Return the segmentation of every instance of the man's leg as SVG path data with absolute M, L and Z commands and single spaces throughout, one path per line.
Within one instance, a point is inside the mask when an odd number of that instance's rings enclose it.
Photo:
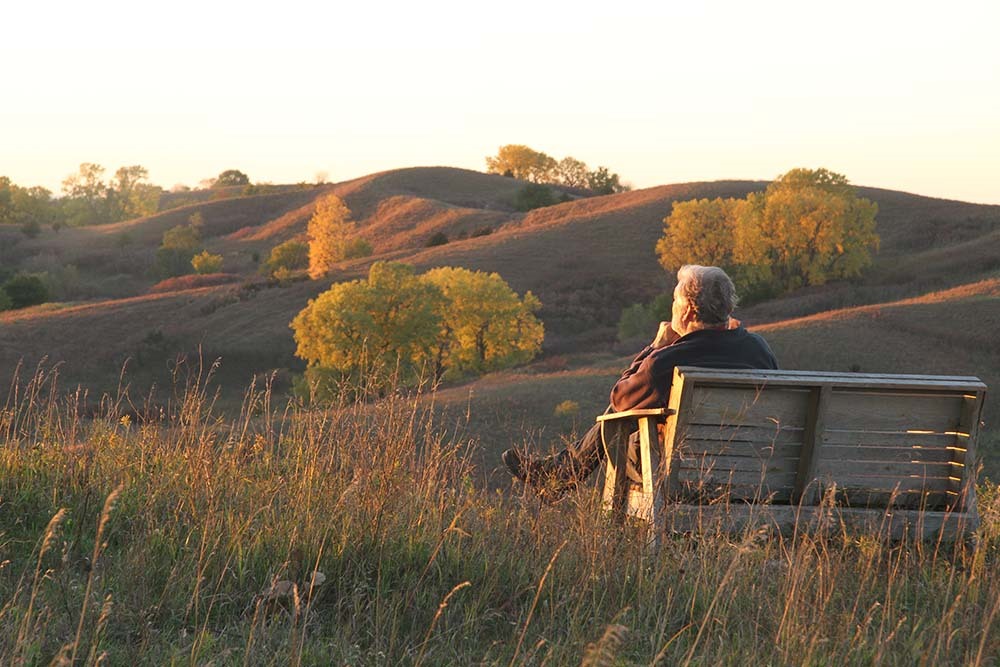
M 628 440 L 626 444 L 629 448 L 629 463 L 627 473 L 630 480 L 641 482 L 638 461 L 638 437 L 628 437 L 630 424 L 619 422 L 604 423 L 604 432 L 602 438 L 602 424 L 596 424 L 589 429 L 580 440 L 554 455 L 538 458 L 524 456 L 513 449 L 505 451 L 502 456 L 503 461 L 513 475 L 531 486 L 541 494 L 554 499 L 558 499 L 587 479 L 607 457 L 605 442 L 612 446 L 615 442 Z

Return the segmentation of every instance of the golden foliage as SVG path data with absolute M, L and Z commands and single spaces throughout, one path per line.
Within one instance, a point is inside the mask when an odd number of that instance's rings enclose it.
M 794 169 L 777 179 L 762 193 L 752 193 L 744 199 L 706 199 L 675 202 L 670 216 L 665 219 L 664 235 L 655 246 L 661 263 L 671 273 L 684 264 L 693 263 L 722 266 L 731 272 L 744 289 L 768 292 L 789 290 L 808 285 L 819 285 L 830 279 L 855 277 L 872 262 L 871 252 L 878 249 L 879 240 L 875 230 L 877 205 L 856 195 L 845 177 L 827 170 Z
M 356 228 L 355 224 L 351 219 L 351 212 L 340 198 L 331 194 L 317 200 L 315 211 L 308 224 L 307 232 L 309 239 L 309 274 L 311 278 L 316 279 L 326 275 L 334 264 L 346 258 L 349 241 Z

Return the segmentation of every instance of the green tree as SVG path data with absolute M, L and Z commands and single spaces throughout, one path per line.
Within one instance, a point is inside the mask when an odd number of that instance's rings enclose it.
M 601 195 L 606 195 L 628 191 L 631 188 L 622 184 L 617 173 L 613 173 L 606 167 L 601 166 L 587 174 L 587 187 L 596 194 Z
M 57 224 L 61 219 L 59 207 L 51 198 L 51 192 L 41 187 L 20 187 L 15 184 L 7 177 L 0 177 L 0 224 L 21 225 L 19 226 L 34 225 Z
M 350 218 L 351 212 L 340 198 L 333 194 L 317 199 L 315 211 L 309 221 L 307 231 L 309 239 L 309 274 L 311 278 L 316 279 L 326 275 L 336 263 L 347 258 L 348 244 L 356 226 Z
M 44 303 L 49 300 L 49 293 L 42 279 L 34 275 L 18 274 L 3 283 L 2 288 L 9 300 L 11 309 L 23 308 Z
M 272 248 L 268 258 L 262 268 L 267 273 L 273 275 L 278 269 L 288 272 L 307 269 L 309 262 L 309 244 L 300 241 L 288 240 Z
M 191 265 L 197 274 L 203 275 L 221 272 L 223 261 L 223 256 L 216 254 L 210 254 L 207 250 L 203 250 L 202 252 L 194 256 L 191 260 Z
M 555 169 L 555 174 L 558 182 L 568 187 L 579 188 L 587 188 L 589 184 L 588 178 L 589 172 L 588 166 L 584 162 L 572 157 L 568 156 L 559 161 Z
M 371 256 L 373 252 L 373 248 L 370 242 L 363 238 L 359 237 L 355 237 L 347 243 L 344 253 L 346 259 L 351 259 Z
M 164 232 L 161 245 L 157 251 L 156 260 L 157 271 L 161 278 L 166 278 L 184 275 L 191 272 L 193 259 L 200 247 L 201 238 L 199 228 L 192 224 L 178 225 Z
M 618 323 L 618 340 L 624 342 L 640 336 L 647 337 L 657 330 L 658 323 L 662 321 L 670 321 L 672 313 L 672 293 L 659 294 L 653 301 L 648 304 L 636 303 L 623 310 Z
M 0 312 L 11 309 L 13 305 L 11 300 L 4 289 L 0 285 Z
M 61 183 L 64 195 L 63 204 L 67 223 L 73 226 L 100 224 L 110 220 L 112 191 L 103 179 L 104 167 L 94 163 L 81 163 L 77 173 L 69 176 Z
M 514 204 L 516 210 L 524 212 L 535 209 L 556 204 L 557 200 L 552 190 L 549 186 L 535 183 L 530 183 L 519 189 L 516 194 Z
M 424 275 L 424 280 L 437 287 L 445 295 L 439 313 L 441 324 L 433 361 L 435 377 L 440 378 L 446 375 L 459 376 L 469 373 L 481 373 L 511 366 L 530 361 L 539 352 L 544 335 L 543 324 L 533 315 L 540 307 L 540 302 L 529 290 L 521 299 L 498 274 L 450 267 L 432 269 Z
M 416 277 L 411 267 L 402 264 L 377 262 L 370 267 L 368 279 L 335 284 L 308 304 L 291 323 L 297 347 L 296 354 L 314 367 L 327 369 L 357 385 L 378 387 L 384 385 L 396 371 L 407 381 L 417 377 L 421 369 L 431 358 L 441 328 L 440 313 L 443 296 L 437 287 Z
M 557 164 L 554 158 L 523 145 L 510 144 L 500 147 L 496 156 L 486 158 L 487 169 L 488 173 L 506 175 L 536 183 L 550 182 L 553 178 Z
M 220 173 L 212 183 L 211 187 L 215 188 L 233 186 L 245 186 L 250 184 L 250 178 L 244 173 L 235 169 L 229 169 Z
M 157 211 L 160 196 L 162 191 L 159 187 L 147 182 L 148 172 L 141 164 L 119 168 L 110 184 L 111 202 L 111 217 L 113 221 L 125 220 L 153 214 Z

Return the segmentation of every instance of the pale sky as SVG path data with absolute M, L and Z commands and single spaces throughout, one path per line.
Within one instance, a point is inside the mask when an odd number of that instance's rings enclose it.
M 231 167 L 242 170 L 256 182 L 312 182 L 320 171 L 336 182 L 383 170 L 418 165 L 441 165 L 483 170 L 485 157 L 507 142 L 526 144 L 559 159 L 570 154 L 594 167 L 605 164 L 635 187 L 715 179 L 770 179 L 794 167 L 825 167 L 844 174 L 855 184 L 1000 205 L 1000 0 L 791 2 L 769 1 L 549 2 L 545 0 L 381 2 L 258 2 L 96 0 L 89 2 L 14 2 L 4 10 L 0 96 L 0 172 L 22 186 L 42 185 L 56 192 L 81 162 L 97 162 L 112 172 L 121 165 L 142 164 L 158 186 L 191 185 Z

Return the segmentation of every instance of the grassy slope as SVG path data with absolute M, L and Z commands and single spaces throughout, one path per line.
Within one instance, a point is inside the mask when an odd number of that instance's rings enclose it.
M 667 288 L 668 278 L 657 264 L 653 248 L 672 201 L 697 197 L 740 196 L 765 184 L 745 181 L 681 184 L 570 202 L 521 215 L 509 210 L 520 181 L 451 168 L 414 168 L 376 174 L 340 184 L 196 204 L 140 220 L 46 235 L 18 247 L 25 253 L 49 252 L 116 271 L 116 252 L 108 243 L 128 231 L 139 254 L 149 259 L 163 231 L 201 211 L 209 247 L 226 255 L 226 270 L 251 272 L 250 252 L 265 253 L 276 242 L 302 234 L 316 197 L 330 191 L 342 196 L 354 212 L 360 228 L 382 250 L 373 258 L 345 263 L 332 280 L 360 277 L 374 259 L 399 259 L 423 268 L 447 264 L 498 272 L 520 292 L 531 288 L 543 301 L 547 355 L 609 349 L 620 308 Z M 177 350 L 223 358 L 228 377 L 242 384 L 259 371 L 295 364 L 288 323 L 307 301 L 327 287 L 329 280 L 254 291 L 234 285 L 55 309 L 51 306 L 1 315 L 0 377 L 7 377 L 19 357 L 32 366 L 46 354 L 50 361 L 69 361 L 63 372 L 69 382 L 87 382 L 105 390 L 115 384 L 124 358 L 141 358 L 148 376 L 163 379 L 168 359 Z M 898 192 L 861 188 L 861 194 L 878 201 L 882 250 L 864 282 L 813 288 L 743 310 L 742 316 L 752 323 L 776 322 L 854 304 L 888 302 L 983 279 L 996 271 L 1000 208 L 925 198 Z M 837 320 L 800 321 L 774 333 L 785 359 L 823 360 L 821 366 L 875 368 L 930 371 L 955 365 L 958 353 L 923 347 L 923 339 L 892 319 L 879 323 L 867 315 L 864 326 L 899 326 L 892 334 L 914 342 L 895 349 L 914 350 L 908 358 L 880 355 L 869 358 L 860 326 L 840 325 Z M 846 332 L 823 358 L 808 353 L 808 339 L 788 332 L 818 328 Z M 427 236 L 438 229 L 454 235 L 485 224 L 498 229 L 492 234 L 424 249 Z M 942 323 L 975 317 L 968 298 L 939 306 Z M 969 350 L 968 373 L 993 366 L 986 347 Z M 148 342 L 147 337 L 163 334 L 169 351 Z M 997 300 L 983 297 L 988 311 Z

